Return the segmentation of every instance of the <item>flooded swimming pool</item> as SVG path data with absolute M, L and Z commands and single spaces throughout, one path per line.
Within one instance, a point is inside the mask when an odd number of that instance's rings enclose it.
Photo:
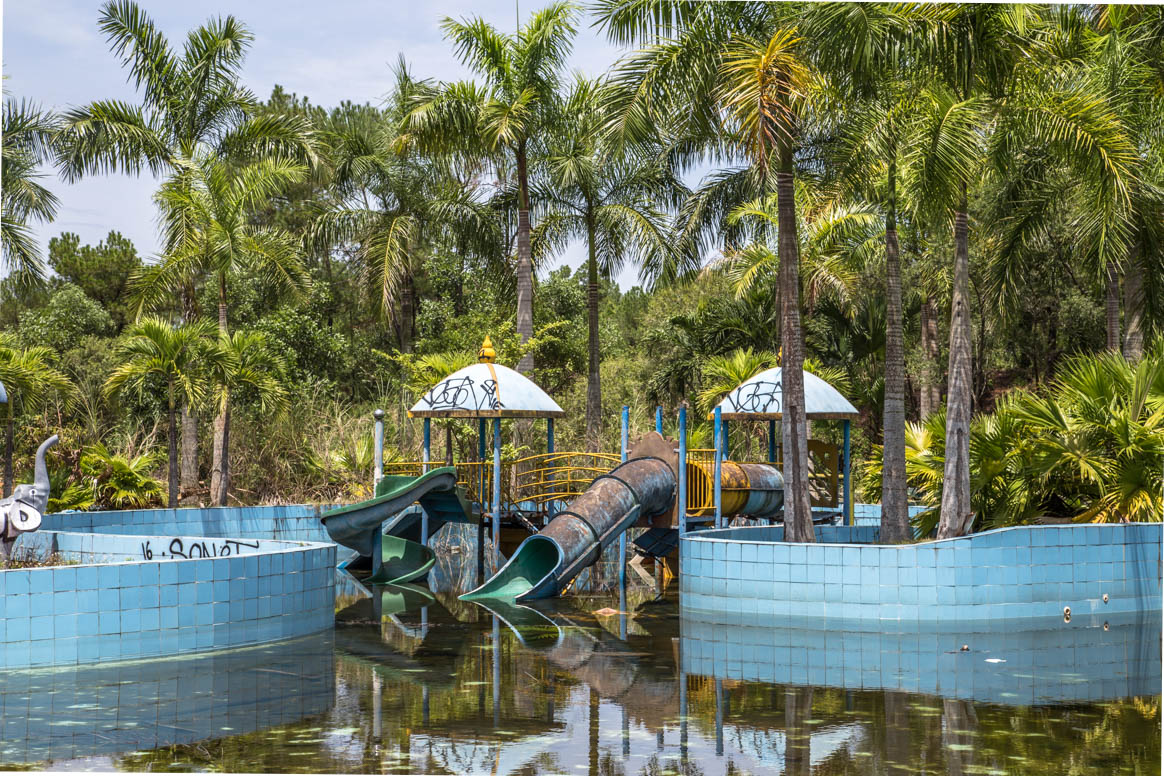
M 552 774 L 872 774 L 895 773 L 1152 774 L 1160 771 L 1160 621 L 1158 616 L 1119 622 L 1087 622 L 1035 633 L 838 633 L 786 627 L 747 627 L 681 615 L 675 595 L 635 588 L 622 616 L 617 597 L 577 596 L 534 609 L 489 610 L 420 588 L 400 588 L 342 607 L 334 634 L 192 658 L 77 669 L 16 672 L 0 677 L 0 763 L 5 767 L 149 771 Z

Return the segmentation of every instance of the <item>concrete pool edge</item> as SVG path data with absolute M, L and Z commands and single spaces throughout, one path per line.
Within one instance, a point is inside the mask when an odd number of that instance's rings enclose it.
M 680 542 L 680 607 L 693 611 L 729 612 L 760 617 L 798 617 L 855 621 L 908 621 L 951 622 L 1042 618 L 1062 621 L 1066 614 L 1114 614 L 1161 610 L 1161 545 L 1164 523 L 1008 527 L 953 539 L 902 545 L 877 545 L 878 526 L 816 526 L 817 544 L 783 543 L 781 526 L 750 526 L 689 532 Z

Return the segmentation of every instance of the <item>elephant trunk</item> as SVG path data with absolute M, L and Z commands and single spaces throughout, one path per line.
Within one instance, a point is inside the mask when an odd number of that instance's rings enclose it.
M 54 446 L 58 443 L 59 439 L 58 435 L 54 434 L 43 442 L 38 448 L 35 459 L 34 484 L 37 489 L 38 493 L 48 494 L 50 490 L 50 482 L 45 458 L 47 450 Z

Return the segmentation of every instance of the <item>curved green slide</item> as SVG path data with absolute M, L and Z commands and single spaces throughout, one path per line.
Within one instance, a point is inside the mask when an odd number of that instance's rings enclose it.
M 440 467 L 418 477 L 386 476 L 379 482 L 373 499 L 326 512 L 320 517 L 330 537 L 338 543 L 372 559 L 373 573 L 369 581 L 378 584 L 399 584 L 423 578 L 435 563 L 435 555 L 431 548 L 420 543 L 422 513 L 409 508 L 418 503 L 428 516 L 428 528 L 430 537 L 448 522 L 473 523 L 477 519 L 456 483 L 456 470 L 452 467 Z

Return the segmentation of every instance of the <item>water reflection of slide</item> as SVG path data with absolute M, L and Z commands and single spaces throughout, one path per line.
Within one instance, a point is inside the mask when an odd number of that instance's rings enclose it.
M 292 723 L 331 709 L 335 698 L 335 665 L 330 632 L 260 647 L 188 657 L 36 671 L 0 671 L 0 764 L 39 762 L 124 753 L 235 735 Z
M 992 630 L 989 625 L 935 627 L 919 631 L 915 624 L 895 631 L 887 621 L 884 631 L 755 626 L 754 619 L 683 611 L 681 661 L 684 673 L 776 684 L 908 692 L 1007 705 L 1023 705 L 1112 699 L 1158 694 L 1161 683 L 1160 615 L 1107 620 L 1078 617 L 1056 628 L 1022 629 L 1011 622 Z
M 663 716 L 678 712 L 678 687 L 674 671 L 656 670 L 653 664 L 642 660 L 643 651 L 634 649 L 634 643 L 623 640 L 603 629 L 585 626 L 579 613 L 568 613 L 552 608 L 540 609 L 494 601 L 483 601 L 478 604 L 491 611 L 512 630 L 523 645 L 540 653 L 552 666 L 571 675 L 597 692 L 600 697 L 617 702 L 620 706 L 653 723 Z

